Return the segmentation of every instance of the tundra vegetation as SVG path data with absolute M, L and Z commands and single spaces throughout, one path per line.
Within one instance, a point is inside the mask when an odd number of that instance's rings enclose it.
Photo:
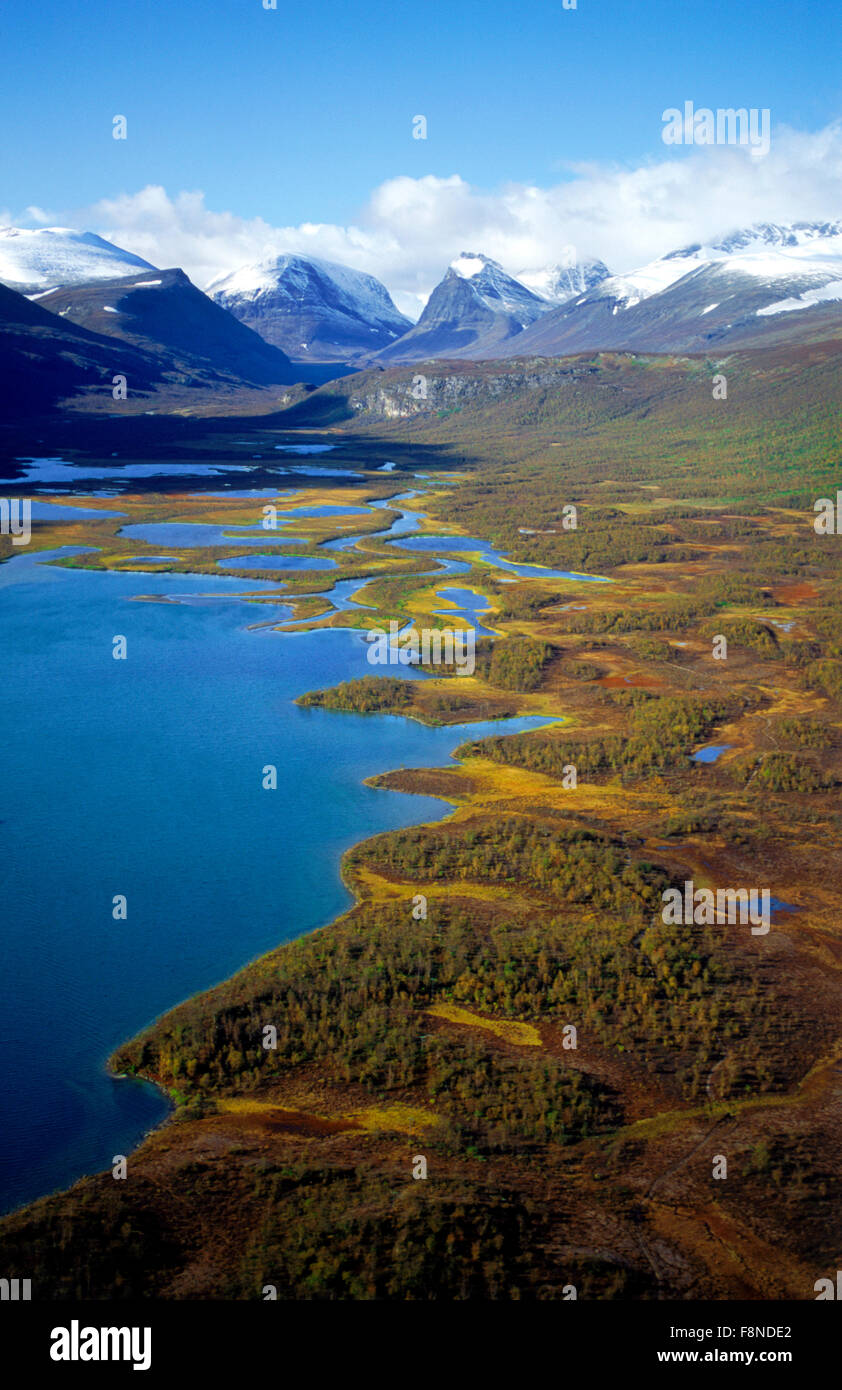
M 302 700 L 334 712 L 397 713 L 440 722 L 537 713 L 548 721 L 531 732 L 463 740 L 454 768 L 392 771 L 375 783 L 443 796 L 453 804 L 447 820 L 375 837 L 348 852 L 342 870 L 357 900 L 345 917 L 246 966 L 229 981 L 179 1005 L 115 1052 L 114 1069 L 153 1079 L 174 1098 L 174 1118 L 131 1155 L 126 1183 L 102 1173 L 3 1220 L 2 1267 L 24 1269 L 54 1297 L 259 1298 L 266 1283 L 287 1299 L 562 1299 L 571 1284 L 582 1298 L 807 1298 L 842 1249 L 841 1118 L 831 1103 L 841 1049 L 842 953 L 837 908 L 842 760 L 842 537 L 815 534 L 812 501 L 835 491 L 839 476 L 840 346 L 730 355 L 728 403 L 711 400 L 712 361 L 605 354 L 571 360 L 570 377 L 536 389 L 484 394 L 482 365 L 440 368 L 472 387 L 454 411 L 349 421 L 342 381 L 288 410 L 286 423 L 330 425 L 348 469 L 366 469 L 375 450 L 436 480 L 421 500 L 426 532 L 481 536 L 518 562 L 603 576 L 611 583 L 514 576 L 476 558 L 466 582 L 485 593 L 496 638 L 479 642 L 474 676 L 367 676 Z M 278 578 L 302 606 L 284 626 L 375 625 L 433 617 L 436 559 L 367 536 L 353 549 L 333 552 L 338 571 Z M 665 926 L 660 895 L 691 878 L 702 887 L 767 888 L 786 905 L 763 938 L 734 926 Z M 142 493 L 120 501 L 133 519 L 254 520 L 228 503 Z M 110 520 L 64 527 L 61 539 L 100 547 L 72 564 L 117 566 L 128 553 Z M 313 489 L 314 502 L 387 497 L 396 483 L 373 480 Z M 334 516 L 295 527 L 306 555 L 342 530 Z M 334 582 L 358 577 L 364 611 L 329 607 Z M 190 551 L 177 566 L 212 568 L 218 553 Z M 403 379 L 397 369 L 370 374 L 381 395 Z M 707 741 L 728 746 L 714 764 L 692 759 Z M 576 504 L 578 529 L 561 528 L 567 504 Z M 728 1178 L 713 1177 L 713 1157 L 727 1155 Z

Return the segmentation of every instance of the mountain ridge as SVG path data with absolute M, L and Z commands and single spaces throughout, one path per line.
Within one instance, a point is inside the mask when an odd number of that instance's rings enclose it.
M 819 341 L 842 334 L 842 220 L 785 223 L 763 222 L 731 231 L 706 243 L 687 244 L 635 269 L 614 274 L 598 259 L 577 260 L 569 247 L 558 264 L 516 276 L 483 252 L 464 251 L 450 263 L 415 325 L 398 311 L 385 286 L 376 278 L 331 261 L 291 253 L 265 259 L 218 278 L 202 292 L 180 270 L 160 270 L 101 237 L 64 228 L 0 229 L 0 282 L 51 310 L 104 338 L 119 338 L 159 357 L 161 369 L 188 383 L 192 378 L 263 385 L 299 381 L 308 364 L 324 372 L 438 360 L 501 360 L 513 357 L 555 357 L 599 350 L 673 354 L 719 352 L 732 348 Z M 298 374 L 282 344 L 297 349 Z
M 412 323 L 397 310 L 386 287 L 375 277 L 321 258 L 286 253 L 248 266 L 216 279 L 207 288 L 208 296 L 265 339 L 299 360 L 344 361 L 371 354 L 403 334 Z
M 697 352 L 725 346 L 748 346 L 787 339 L 803 342 L 829 330 L 832 337 L 842 326 L 842 222 L 831 223 L 763 224 L 741 230 L 707 246 L 696 244 L 676 250 L 634 271 L 608 277 L 586 294 L 552 311 L 540 323 L 525 330 L 517 345 L 518 353 L 561 354 L 595 350 L 630 350 L 673 352 Z M 788 314 L 790 323 L 774 322 L 780 314 Z M 511 355 L 508 346 L 499 355 Z
M 38 305 L 82 327 L 165 357 L 176 371 L 210 373 L 221 378 L 235 378 L 253 385 L 286 384 L 298 379 L 289 358 L 279 349 L 272 346 L 197 288 L 181 269 L 169 269 L 107 281 L 58 289 L 39 296 Z
M 28 229 L 6 226 L 0 228 L 0 282 L 21 293 L 32 294 L 68 285 L 88 283 L 95 280 L 114 279 L 134 271 L 145 272 L 156 269 L 149 262 L 91 232 L 78 232 L 72 229 L 59 227 Z

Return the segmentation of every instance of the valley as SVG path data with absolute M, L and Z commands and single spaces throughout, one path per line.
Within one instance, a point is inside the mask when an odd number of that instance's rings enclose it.
M 143 449 L 120 421 L 110 423 L 117 462 L 96 446 L 98 423 L 86 422 L 69 457 L 78 482 L 45 484 L 40 501 L 69 500 L 101 516 L 33 522 L 32 559 L 47 553 L 73 584 L 131 583 L 136 596 L 225 583 L 254 609 L 229 619 L 237 662 L 305 641 L 314 655 L 276 699 L 273 660 L 250 718 L 317 720 L 338 749 L 370 731 L 376 753 L 348 782 L 397 808 L 388 829 L 369 823 L 330 843 L 347 894 L 317 920 L 293 876 L 285 934 L 270 909 L 250 949 L 227 943 L 228 969 L 209 973 L 112 1041 L 111 1070 L 159 1086 L 173 1111 L 130 1155 L 126 1183 L 103 1171 L 0 1222 L 4 1267 L 25 1266 L 57 1298 L 261 1299 L 267 1287 L 290 1299 L 569 1299 L 812 1299 L 840 1252 L 842 950 L 836 897 L 842 770 L 842 621 L 838 536 L 816 532 L 814 502 L 837 492 L 842 379 L 837 341 L 705 357 L 594 352 L 560 360 L 431 364 L 426 401 L 413 396 L 414 368 L 394 366 L 327 383 L 278 412 L 238 423 L 149 421 Z M 440 592 L 456 585 L 481 598 L 474 674 L 442 677 L 435 667 L 372 675 L 362 635 L 374 626 L 467 627 L 469 610 L 448 610 Z M 702 890 L 763 886 L 779 905 L 762 935 L 738 923 L 665 922 L 662 895 L 691 881 Z M 278 444 L 330 443 L 332 476 L 277 474 Z M 141 468 L 145 455 L 163 470 L 100 499 L 85 491 L 84 467 Z M 246 565 L 266 503 L 295 515 L 269 537 L 273 565 L 256 580 Z M 326 632 L 358 654 L 358 666 L 315 656 Z M 423 551 L 387 534 L 408 502 Z M 215 528 L 211 544 L 178 545 L 174 525 Z M 183 613 L 170 602 L 137 605 L 169 628 Z M 178 479 L 195 467 L 220 469 L 210 488 Z M 266 836 L 247 850 L 250 865 L 278 851 Z M 181 605 L 213 629 L 224 610 Z M 21 561 L 4 535 L 0 579 Z M 727 373 L 728 400 L 712 397 L 715 368 Z M 285 572 L 286 553 L 325 568 Z

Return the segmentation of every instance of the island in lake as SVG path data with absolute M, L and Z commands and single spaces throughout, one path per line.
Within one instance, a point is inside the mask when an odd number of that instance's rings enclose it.
M 5 828 L 24 859 L 13 934 L 20 1064 L 4 1171 L 9 1212 L 0 1223 L 0 1262 L 59 1299 L 810 1299 L 840 1250 L 838 1066 L 842 965 L 835 886 L 842 762 L 842 562 L 836 536 L 817 532 L 813 501 L 832 492 L 838 472 L 839 343 L 783 355 L 774 347 L 733 354 L 726 430 L 711 395 L 708 359 L 601 352 L 555 361 L 550 374 L 533 360 L 430 367 L 427 400 L 415 401 L 412 366 L 368 371 L 321 386 L 271 415 L 146 421 L 117 459 L 133 423 L 90 421 L 67 449 L 48 431 L 49 460 L 8 465 L 2 493 L 38 488 L 28 547 L 0 536 L 5 651 L 19 676 L 4 700 L 26 750 L 27 777 L 5 787 Z M 471 675 L 433 665 L 372 666 L 366 635 L 389 627 L 477 632 Z M 690 884 L 704 893 L 769 891 L 769 931 L 743 917 L 667 921 L 664 895 Z M 32 1019 L 61 998 L 51 1035 L 30 1046 Z M 296 473 L 296 447 L 323 451 Z

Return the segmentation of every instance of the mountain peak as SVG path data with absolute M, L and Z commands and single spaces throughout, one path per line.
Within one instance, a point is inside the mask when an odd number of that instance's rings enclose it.
M 493 312 L 506 314 L 514 318 L 522 328 L 531 322 L 549 307 L 546 301 L 521 281 L 511 275 L 496 261 L 482 253 L 474 252 L 462 252 L 449 266 L 444 278 L 431 297 L 430 303 L 444 285 L 456 279 L 466 282 L 482 304 Z
M 264 337 L 296 359 L 344 361 L 372 353 L 397 339 L 412 325 L 398 310 L 384 285 L 372 275 L 338 263 L 297 253 L 281 253 L 244 267 L 211 283 L 207 291 L 210 297 Z
M 493 356 L 500 344 L 519 333 L 553 306 L 503 269 L 499 263 L 480 252 L 462 252 L 450 265 L 430 296 L 417 324 L 393 344 L 386 347 L 377 355 L 380 359 L 392 361 L 417 360 L 429 356 Z
M 842 246 L 842 220 L 818 222 L 799 222 L 784 224 L 763 222 L 735 229 L 706 245 L 698 242 L 672 251 L 660 258 L 664 262 L 693 259 L 702 261 L 772 251 L 803 258 L 813 256 L 820 258 L 828 254 L 838 255 Z
M 842 221 L 829 222 L 800 222 L 788 224 L 768 223 L 758 223 L 734 231 L 714 244 L 713 249 L 730 254 L 745 250 L 769 247 L 788 248 L 811 246 L 842 236 Z M 822 250 L 820 245 L 815 248 Z
M 150 263 L 91 232 L 59 227 L 30 229 L 7 226 L 0 228 L 0 282 L 22 293 L 37 293 L 47 289 L 120 278 L 139 271 L 155 270 Z
M 574 255 L 554 264 L 548 265 L 538 270 L 519 273 L 518 279 L 536 294 L 556 307 L 579 295 L 584 294 L 595 288 L 610 276 L 609 268 L 599 259 L 576 260 Z
M 464 279 L 473 279 L 488 268 L 504 273 L 499 263 L 481 253 L 463 251 L 457 258 L 450 263 L 449 269 Z

